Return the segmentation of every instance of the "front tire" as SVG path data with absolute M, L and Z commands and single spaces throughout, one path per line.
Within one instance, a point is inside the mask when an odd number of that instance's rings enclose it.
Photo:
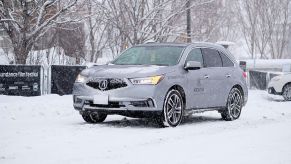
M 107 115 L 108 114 L 97 112 L 84 112 L 81 114 L 83 119 L 88 123 L 98 123 L 102 122 L 106 119 Z
M 291 84 L 286 84 L 288 85 L 284 86 L 283 90 L 283 94 L 282 94 L 285 101 L 291 101 Z
M 227 101 L 226 109 L 221 113 L 222 119 L 227 120 L 225 121 L 230 121 L 238 119 L 240 116 L 243 103 L 243 99 L 241 91 L 237 88 L 232 88 L 229 94 Z
M 173 89 L 169 91 L 166 96 L 163 107 L 163 113 L 160 119 L 161 119 L 160 122 L 163 127 L 174 127 L 178 126 L 181 122 L 183 118 L 184 110 L 184 106 L 183 99 L 180 92 L 177 90 Z

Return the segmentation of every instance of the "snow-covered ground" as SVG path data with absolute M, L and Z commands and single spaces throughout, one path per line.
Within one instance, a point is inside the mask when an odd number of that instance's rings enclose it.
M 95 125 L 86 124 L 72 107 L 72 96 L 64 96 L 50 95 L 39 97 L 18 97 L 0 96 L 0 163 L 27 163 L 31 164 L 38 163 L 48 163 L 52 164 L 61 163 L 99 163 L 128 164 L 147 163 L 151 164 L 156 163 L 187 163 L 191 164 L 196 163 L 201 164 L 206 163 L 241 164 L 252 163 L 257 164 L 261 163 L 268 164 L 291 164 L 291 102 L 284 102 L 281 97 L 268 95 L 265 91 L 256 91 L 250 90 L 249 101 L 242 114 L 240 119 L 232 122 L 222 121 L 220 115 L 216 112 L 208 112 L 201 114 L 196 114 L 188 118 L 178 128 L 158 128 L 155 124 L 144 119 L 132 119 L 119 116 L 109 116 L 105 123 Z

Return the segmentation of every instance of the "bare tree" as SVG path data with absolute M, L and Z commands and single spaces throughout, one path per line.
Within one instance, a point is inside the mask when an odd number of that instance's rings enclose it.
M 50 0 L 39 1 L 17 0 L 1 0 L 0 5 L 0 24 L 2 28 L 6 31 L 10 38 L 12 43 L 15 55 L 15 59 L 16 63 L 21 64 L 25 64 L 29 52 L 32 48 L 35 41 L 53 25 L 54 25 L 57 19 L 65 13 L 76 4 L 77 0 L 69 0 L 64 3 L 59 3 L 63 6 L 57 7 L 56 4 L 61 1 L 59 0 L 54 1 Z
M 217 5 L 219 11 L 217 12 L 219 17 L 220 18 L 215 18 L 220 20 L 220 23 L 216 24 L 220 27 L 216 27 L 219 29 L 219 36 L 217 36 L 215 37 L 219 40 L 223 40 L 228 41 L 237 42 L 241 39 L 242 35 L 239 29 L 240 25 L 239 21 L 240 21 L 236 15 L 237 15 L 237 11 L 236 7 L 237 1 L 229 0 L 224 0 L 224 2 L 220 4 Z
M 243 35 L 244 37 L 250 53 L 251 54 L 251 58 L 254 58 L 255 56 L 256 42 L 257 33 L 258 19 L 258 8 L 260 8 L 262 4 L 258 3 L 261 1 L 253 0 L 242 0 L 238 3 L 239 17 L 242 29 Z
M 270 37 L 268 27 L 267 25 L 268 21 L 268 11 L 269 5 L 268 0 L 259 0 L 259 4 L 266 4 L 264 5 L 259 5 L 262 7 L 258 8 L 257 7 L 258 12 L 257 19 L 258 19 L 256 29 L 257 32 L 256 33 L 255 43 L 259 53 L 260 53 L 260 58 L 264 58 L 264 59 L 268 58 L 267 53 L 266 55 L 268 48 L 268 44 L 270 40 Z
M 107 33 L 109 21 L 105 20 L 104 21 L 105 16 L 104 9 L 102 6 L 104 5 L 105 0 L 100 1 L 98 0 L 88 0 L 84 3 L 86 3 L 86 9 L 90 17 L 85 21 L 87 25 L 88 33 L 86 38 L 89 44 L 88 49 L 89 47 L 88 53 L 90 62 L 97 62 L 98 58 L 101 57 L 104 50 L 107 46 L 107 45 L 109 38 L 107 35 Z
M 201 6 L 208 4 L 215 0 L 204 0 L 194 1 L 190 4 L 188 1 L 174 0 L 142 0 L 138 1 L 134 0 L 118 0 L 114 1 L 106 0 L 105 3 L 104 8 L 106 8 L 106 19 L 110 21 L 110 27 L 116 30 L 113 31 L 115 35 L 120 41 L 120 52 L 124 49 L 129 46 L 138 44 L 143 43 L 150 40 L 161 41 L 168 41 L 168 38 L 172 36 L 178 37 L 181 32 L 186 32 L 185 28 L 183 28 L 187 26 L 181 26 L 179 18 L 186 15 L 186 10 Z
M 273 1 L 265 0 L 242 0 L 238 3 L 239 13 L 239 17 L 243 33 L 252 58 L 253 58 L 256 50 L 260 53 L 260 58 L 283 58 L 286 51 L 287 51 L 289 22 L 288 23 L 289 16 L 289 12 L 290 0 L 271 0 Z
M 287 16 L 289 16 L 289 12 L 290 0 L 276 0 L 272 1 L 268 1 L 268 4 L 269 8 L 267 14 L 268 15 L 267 20 L 267 25 L 269 33 L 270 39 L 268 43 L 268 44 L 270 48 L 271 58 L 283 58 L 284 53 L 287 49 L 288 39 L 288 34 L 289 24 L 288 19 L 291 19 Z

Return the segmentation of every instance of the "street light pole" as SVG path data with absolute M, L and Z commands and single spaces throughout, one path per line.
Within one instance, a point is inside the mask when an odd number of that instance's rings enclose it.
M 187 34 L 187 42 L 190 43 L 191 43 L 191 10 L 190 8 L 191 4 L 191 0 L 187 0 L 186 7 L 186 16 L 187 28 L 186 26 Z

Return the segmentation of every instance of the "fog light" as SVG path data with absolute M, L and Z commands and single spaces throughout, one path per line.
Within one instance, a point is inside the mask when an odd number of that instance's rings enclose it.
M 152 99 L 148 99 L 147 101 L 148 105 L 148 107 L 154 107 L 154 103 Z
M 78 98 L 77 96 L 73 96 L 74 103 L 80 104 L 81 102 L 82 104 L 82 99 Z

